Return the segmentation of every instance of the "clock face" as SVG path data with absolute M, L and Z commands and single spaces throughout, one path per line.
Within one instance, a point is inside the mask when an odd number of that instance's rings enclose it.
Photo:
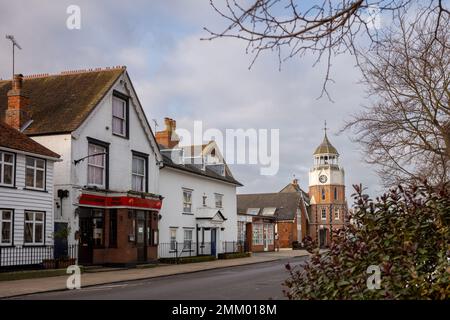
M 325 175 L 320 175 L 319 177 L 319 181 L 322 183 L 326 183 L 327 181 L 327 176 Z

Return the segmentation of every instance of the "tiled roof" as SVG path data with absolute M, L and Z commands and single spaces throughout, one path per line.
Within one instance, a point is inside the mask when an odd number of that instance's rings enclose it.
M 259 208 L 261 213 L 263 208 L 277 208 L 275 214 L 278 220 L 294 220 L 300 201 L 300 193 L 263 193 L 261 194 L 243 194 L 237 195 L 237 203 L 238 213 L 242 214 L 246 213 L 248 208 Z
M 290 183 L 288 185 L 283 188 L 280 192 L 281 193 L 290 193 L 295 192 L 304 194 L 303 195 L 303 199 L 307 202 L 309 203 L 309 195 L 303 189 L 302 190 L 298 184 Z
M 35 154 L 55 158 L 59 158 L 60 156 L 52 151 L 43 146 L 19 131 L 13 128 L 2 122 L 0 122 L 0 147 L 3 147 L 16 150 L 27 152 Z
M 35 135 L 61 133 L 70 133 L 78 128 L 126 69 L 125 67 L 116 67 L 108 69 L 96 69 L 64 72 L 56 75 L 49 75 L 47 74 L 24 77 L 23 84 L 24 91 L 28 93 L 31 104 L 30 110 L 33 121 L 24 133 L 28 135 Z M 3 120 L 4 115 L 7 108 L 7 93 L 11 88 L 11 81 L 0 81 L 0 120 Z

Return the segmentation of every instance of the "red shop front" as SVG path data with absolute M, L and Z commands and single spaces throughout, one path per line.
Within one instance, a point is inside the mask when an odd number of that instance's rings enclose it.
M 162 198 L 158 196 L 145 194 L 91 192 L 83 191 L 79 199 L 78 217 L 79 221 L 79 230 L 77 234 L 79 249 L 78 262 L 82 265 L 130 265 L 155 261 L 157 257 L 159 212 L 162 205 Z

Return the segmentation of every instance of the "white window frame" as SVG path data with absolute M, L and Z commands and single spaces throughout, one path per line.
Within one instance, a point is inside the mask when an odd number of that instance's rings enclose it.
M 321 208 L 321 220 L 325 220 L 326 222 L 326 216 L 327 212 L 326 208 Z M 325 212 L 325 217 L 324 215 Z
M 147 159 L 143 157 L 135 155 L 133 155 L 132 158 L 132 190 L 138 192 L 145 192 L 146 190 L 146 183 L 147 179 L 146 178 L 147 174 L 146 163 Z M 138 172 L 134 172 L 133 169 L 133 164 L 135 160 L 135 159 L 143 162 L 143 165 L 144 173 L 142 174 Z M 138 177 L 142 178 L 142 189 L 140 190 L 135 190 L 134 185 L 135 187 L 134 179 L 136 178 Z
M 183 201 L 183 213 L 190 214 L 192 214 L 192 200 L 193 190 L 184 188 L 182 189 Z M 185 196 L 185 194 L 189 194 L 190 198 L 188 199 L 191 201 L 186 201 Z M 189 207 L 189 211 L 185 209 Z
M 24 220 L 24 244 L 27 245 L 44 245 L 45 243 L 45 231 L 46 213 L 41 211 L 35 211 L 27 210 L 25 211 Z M 26 225 L 28 224 L 32 224 L 32 242 L 27 242 L 26 239 L 25 235 L 26 231 Z M 36 226 L 38 225 L 42 225 L 42 241 L 38 242 L 36 240 Z M 42 214 L 42 221 L 36 220 L 36 214 Z M 33 215 L 33 219 L 31 220 L 27 220 L 27 214 L 31 214 Z
M 115 136 L 116 135 L 123 137 L 126 137 L 128 128 L 127 127 L 127 102 L 126 100 L 116 96 L 113 96 L 113 100 L 112 105 L 113 103 L 112 110 L 112 132 Z M 123 109 L 123 118 L 119 116 L 114 114 L 114 102 L 115 100 L 119 101 L 122 103 Z M 118 119 L 119 121 L 123 122 L 123 132 L 116 132 L 114 126 L 114 119 Z
M 13 235 L 14 231 L 13 228 L 14 214 L 13 210 L 7 209 L 0 209 L 0 246 L 11 246 L 13 242 Z M 9 241 L 8 242 L 4 242 L 3 235 L 3 224 L 5 223 L 9 223 L 10 233 Z M 9 213 L 10 215 L 10 219 L 3 219 L 3 214 L 5 213 Z
M 264 245 L 264 224 L 262 223 L 254 223 L 253 226 L 253 232 L 252 239 L 253 245 Z
M 13 187 L 15 182 L 15 171 L 16 155 L 13 153 L 7 152 L 0 150 L 0 186 L 2 186 Z M 5 170 L 4 171 L 5 166 L 11 166 L 12 168 L 11 184 L 8 184 L 4 182 Z M 5 154 L 12 156 L 12 162 L 5 162 Z
M 106 158 L 106 154 L 107 150 L 106 147 L 93 143 L 89 142 L 88 145 L 88 155 L 98 154 L 100 153 L 104 153 L 103 155 L 91 156 L 88 158 L 87 169 L 87 184 L 90 186 L 94 186 L 102 188 L 106 188 L 106 163 L 107 159 Z M 102 169 L 102 184 L 98 184 L 90 182 L 90 172 L 89 167 L 99 168 Z M 98 165 L 90 162 L 97 157 L 103 157 L 103 166 Z M 92 146 L 96 148 L 95 152 L 91 154 L 89 150 L 90 150 L 90 146 Z
M 34 157 L 29 156 L 25 156 L 25 186 L 27 189 L 38 190 L 46 190 L 46 160 Z M 33 185 L 27 185 L 27 178 L 26 180 L 27 173 L 27 169 L 29 169 L 33 170 Z M 41 170 L 43 179 L 42 183 L 42 187 L 43 188 L 37 187 L 37 172 Z M 42 161 L 43 163 L 43 168 L 39 168 L 37 165 L 38 161 Z M 27 164 L 28 159 L 33 161 L 33 165 L 32 166 Z
M 215 207 L 218 208 L 223 208 L 223 196 L 224 198 L 223 194 L 216 193 L 214 194 L 215 196 Z
M 335 220 L 340 220 L 340 210 L 341 209 L 337 208 L 335 210 L 334 216 Z
M 188 249 L 192 249 L 193 239 L 193 229 L 187 229 L 187 228 L 183 230 L 183 249 L 190 248 Z M 190 234 L 190 237 L 187 237 L 185 236 L 189 234 Z M 189 243 L 189 246 L 187 246 L 187 243 Z
M 169 228 L 169 233 L 170 247 L 170 251 L 174 251 L 176 250 L 177 236 L 177 229 L 175 228 Z

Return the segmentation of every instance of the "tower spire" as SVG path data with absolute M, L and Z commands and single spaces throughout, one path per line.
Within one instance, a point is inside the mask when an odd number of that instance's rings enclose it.
M 327 128 L 328 130 L 327 126 L 327 122 L 325 119 L 324 124 L 324 129 L 323 127 L 325 135 L 326 137 L 327 134 Z

